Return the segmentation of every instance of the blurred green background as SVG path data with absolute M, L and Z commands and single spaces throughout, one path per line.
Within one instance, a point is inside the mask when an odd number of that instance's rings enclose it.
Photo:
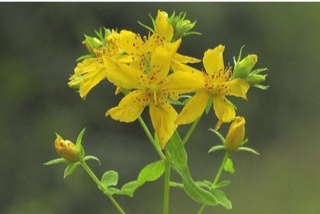
M 195 30 L 202 32 L 203 36 L 191 36 L 184 38 L 179 52 L 201 58 L 206 50 L 220 44 L 226 45 L 225 62 L 232 62 L 232 57 L 238 54 L 240 47 L 245 44 L 244 55 L 255 53 L 260 57 L 257 67 L 269 67 L 269 76 L 266 83 L 272 87 L 267 91 L 252 89 L 248 93 L 249 103 L 239 99 L 232 99 L 238 105 L 238 114 L 246 117 L 248 145 L 258 150 L 262 155 L 256 156 L 246 153 L 237 153 L 233 158 L 236 169 L 235 175 L 224 174 L 222 179 L 232 179 L 232 184 L 224 190 L 233 203 L 233 209 L 228 211 L 221 207 L 208 207 L 205 213 L 268 214 L 272 213 L 291 214 L 320 214 L 320 130 L 319 97 L 320 11 L 320 3 L 90 3 L 0 3 L 0 10 L 0 148 L 0 214 L 59 214 L 118 213 L 99 191 L 84 171 L 80 168 L 70 177 L 63 179 L 63 166 L 44 167 L 42 163 L 57 157 L 53 144 L 56 132 L 73 141 L 81 129 L 87 127 L 83 142 L 87 153 L 98 156 L 103 164 L 89 163 L 98 176 L 111 169 L 118 171 L 120 175 L 120 186 L 136 177 L 142 167 L 158 159 L 157 155 L 137 122 L 126 124 L 103 117 L 106 110 L 117 105 L 122 96 L 114 97 L 114 87 L 105 81 L 94 89 L 85 100 L 81 100 L 76 92 L 68 88 L 67 81 L 76 65 L 75 58 L 87 52 L 81 43 L 85 34 L 90 35 L 101 26 L 111 28 L 126 29 L 146 34 L 146 30 L 137 24 L 137 20 L 150 25 L 149 13 L 155 16 L 158 9 L 164 10 L 168 13 L 186 11 L 189 19 L 198 21 Z M 217 137 L 207 130 L 215 125 L 216 118 L 211 110 L 210 116 L 203 118 L 186 147 L 193 176 L 198 180 L 213 179 L 222 158 L 221 153 L 207 155 L 207 150 L 213 145 L 220 143 Z M 162 178 L 156 182 L 147 184 L 137 191 L 134 198 L 124 197 L 115 197 L 128 213 L 142 214 L 161 213 L 162 205 Z M 188 197 L 179 189 L 171 189 L 171 214 L 196 213 L 200 206 Z M 147 120 L 148 115 L 146 110 L 143 116 Z M 173 178 L 178 181 L 177 175 L 173 172 Z M 183 134 L 188 125 L 181 128 Z M 226 125 L 221 130 L 226 133 Z

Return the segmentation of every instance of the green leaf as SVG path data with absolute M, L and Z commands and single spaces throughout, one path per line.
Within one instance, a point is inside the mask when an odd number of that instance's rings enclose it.
M 183 184 L 185 192 L 194 200 L 200 203 L 203 203 L 210 206 L 215 206 L 217 205 L 217 201 L 214 195 L 213 195 L 208 191 L 203 189 L 198 185 L 196 183 L 192 178 L 190 174 L 189 168 L 188 167 L 183 170 L 177 170 L 181 176 L 183 180 Z
M 118 182 L 118 179 L 119 177 L 117 172 L 113 170 L 111 170 L 106 172 L 105 172 L 102 177 L 101 182 L 108 190 L 109 185 L 110 186 L 116 186 Z
M 208 129 L 211 131 L 215 133 L 219 138 L 224 145 L 225 139 L 217 130 L 213 129 Z
M 131 197 L 133 197 L 133 195 L 136 190 L 140 186 L 138 181 L 133 181 L 126 183 L 121 189 L 121 190 L 117 192 L 116 193 L 116 194 L 121 195 L 127 195 Z
M 97 157 L 93 156 L 86 156 L 84 159 L 84 161 L 91 160 L 96 160 L 99 164 L 100 166 L 101 164 L 101 163 L 99 159 Z
M 116 188 L 112 187 L 107 188 L 104 192 L 104 194 L 108 195 L 106 196 L 111 196 L 118 193 L 120 190 Z
M 213 99 L 211 96 L 208 100 L 206 107 L 206 116 L 208 114 L 213 105 Z
M 67 163 L 67 161 L 63 158 L 60 158 L 56 159 L 49 161 L 43 164 L 46 166 L 47 166 L 63 163 Z
M 215 185 L 213 188 L 220 188 L 228 186 L 231 182 L 232 181 L 226 180 L 224 181 L 223 181 Z
M 73 173 L 80 163 L 78 162 L 76 163 L 72 163 L 68 164 L 64 172 L 64 178 L 65 178 Z
M 258 152 L 253 149 L 246 147 L 242 147 L 238 148 L 238 151 L 244 151 L 252 153 L 256 155 L 260 155 Z
M 231 173 L 232 175 L 235 171 L 232 160 L 229 158 L 228 158 L 224 166 L 224 169 L 225 171 Z
M 166 154 L 171 163 L 173 167 L 180 169 L 183 169 L 187 167 L 187 154 L 184 147 L 183 143 L 177 131 L 176 130 L 168 142 L 166 146 Z
M 226 148 L 222 145 L 218 145 L 211 147 L 209 151 L 207 152 L 210 153 L 220 150 L 224 150 Z
M 132 181 L 126 184 L 117 192 L 114 194 L 123 195 L 127 195 L 131 197 L 133 197 L 134 192 L 145 183 L 148 182 L 154 181 L 161 177 L 161 176 L 164 172 L 165 168 L 163 160 L 159 160 L 144 167 L 139 174 L 137 179 L 136 181 Z
M 164 162 L 163 160 L 158 160 L 160 161 L 157 161 L 148 165 L 142 169 L 138 176 L 138 178 L 137 180 L 141 185 L 145 183 L 145 182 L 149 182 L 154 181 L 161 177 L 161 176 L 164 172 L 165 169 Z
M 232 209 L 232 204 L 230 200 L 228 200 L 225 194 L 222 190 L 214 189 L 212 189 L 211 192 L 215 197 L 216 198 L 218 203 L 228 209 Z

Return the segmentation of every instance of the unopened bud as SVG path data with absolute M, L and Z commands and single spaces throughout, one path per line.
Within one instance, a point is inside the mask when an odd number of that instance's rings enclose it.
M 258 58 L 257 55 L 248 55 L 248 56 L 241 60 L 240 62 L 236 63 L 234 71 L 234 78 L 246 78 L 250 73 L 257 62 Z
M 80 85 L 83 80 L 83 77 L 84 76 L 75 74 L 73 75 L 69 78 L 68 86 L 71 88 L 75 89 L 79 89 L 80 87 Z
M 235 151 L 241 146 L 245 136 L 245 121 L 244 117 L 236 117 L 230 126 L 226 139 L 224 143 L 225 149 L 226 147 L 227 152 L 231 153 Z
M 64 140 L 59 136 L 58 135 L 55 141 L 55 148 L 58 154 L 63 158 L 70 162 L 77 162 L 81 159 L 81 155 L 78 149 L 75 144 L 68 140 Z
M 86 40 L 85 39 L 82 43 L 86 46 L 87 50 L 91 53 L 94 53 L 94 49 L 102 45 L 101 41 L 98 39 L 93 37 L 85 36 Z

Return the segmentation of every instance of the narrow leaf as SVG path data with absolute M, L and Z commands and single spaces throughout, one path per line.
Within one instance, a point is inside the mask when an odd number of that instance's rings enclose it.
M 226 148 L 222 145 L 218 145 L 211 147 L 209 151 L 207 152 L 210 153 L 220 150 L 224 150 Z
M 70 163 L 66 168 L 64 172 L 64 178 L 65 178 L 73 173 L 78 166 L 79 164 L 79 162 L 75 163 Z
M 256 155 L 260 155 L 258 152 L 253 149 L 246 147 L 242 147 L 238 148 L 238 151 L 244 151 L 252 153 Z
M 258 88 L 262 90 L 267 90 L 270 86 L 263 85 L 257 84 L 259 85 L 254 85 L 252 86 Z
M 82 139 L 86 128 L 82 129 L 82 130 L 79 134 L 76 141 L 76 145 L 78 149 L 80 149 L 82 144 Z
M 46 166 L 47 166 L 63 163 L 67 163 L 67 161 L 63 158 L 60 158 L 56 159 L 49 161 L 43 164 Z
M 212 97 L 210 97 L 207 103 L 206 110 L 206 116 L 208 114 L 213 105 L 213 101 Z
M 101 164 L 101 163 L 99 159 L 97 157 L 93 156 L 86 156 L 84 159 L 84 161 L 91 160 L 96 160 L 99 164 L 100 166 Z
M 223 181 L 215 185 L 213 188 L 220 188 L 228 186 L 231 182 L 232 181 L 226 180 L 224 181 Z
M 145 24 L 144 24 L 139 21 L 138 20 L 138 24 L 140 24 L 140 25 L 153 33 L 154 33 L 154 30 L 150 27 Z
M 208 129 L 213 132 L 218 136 L 222 143 L 226 142 L 225 141 L 225 139 L 217 130 L 213 129 Z

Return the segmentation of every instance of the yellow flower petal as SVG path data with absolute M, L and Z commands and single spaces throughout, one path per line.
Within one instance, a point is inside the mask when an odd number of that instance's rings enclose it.
M 250 86 L 245 80 L 241 79 L 234 79 L 230 81 L 225 83 L 225 84 L 227 87 L 227 94 L 225 95 L 230 95 L 247 99 L 247 98 L 246 94 Z
M 173 58 L 174 60 L 185 64 L 188 63 L 197 63 L 202 62 L 200 61 L 202 60 L 191 57 L 182 55 L 178 53 L 174 54 Z
M 198 75 L 193 73 L 185 72 L 175 72 L 166 78 L 166 80 L 161 87 L 162 92 L 168 96 L 174 98 L 178 95 L 183 93 L 187 93 L 193 91 L 203 88 L 204 88 L 205 83 L 203 77 L 202 79 L 202 75 Z
M 216 127 L 218 129 L 222 123 L 228 123 L 232 121 L 235 117 L 235 111 L 233 105 L 229 102 L 231 101 L 227 100 L 224 96 L 213 96 L 213 107 L 216 115 L 219 120 L 219 121 Z
M 120 87 L 130 89 L 136 88 L 137 89 L 144 89 L 147 83 L 147 76 L 138 70 L 135 69 L 125 64 L 120 63 L 117 61 L 113 59 L 109 58 L 104 58 L 105 62 L 105 66 L 107 70 L 107 79 L 118 87 Z
M 224 46 L 220 45 L 216 47 L 217 48 L 207 50 L 204 55 L 203 62 L 205 68 L 207 73 L 211 76 L 214 75 L 221 73 L 224 71 L 224 65 L 223 56 Z
M 106 116 L 109 116 L 115 120 L 119 120 L 121 122 L 132 122 L 136 120 L 141 114 L 147 104 L 148 100 L 148 96 L 146 92 L 144 92 L 136 90 L 130 93 L 123 98 L 120 102 L 118 106 L 111 109 L 106 112 Z
M 143 45 L 143 42 L 139 34 L 136 34 L 130 31 L 122 30 L 120 33 L 119 38 L 116 42 L 120 49 L 126 52 L 131 55 L 137 55 L 141 54 L 141 49 Z
M 90 90 L 103 80 L 106 79 L 107 75 L 106 69 L 102 67 L 102 68 L 97 69 L 89 72 L 84 75 L 83 78 L 82 82 L 81 82 L 79 90 L 80 96 L 82 98 L 86 97 L 86 96 L 90 91 Z
M 151 60 L 151 75 L 150 79 L 156 81 L 154 82 L 158 82 L 160 81 L 168 75 L 173 54 L 176 53 L 177 50 L 181 43 L 181 39 L 180 39 L 173 43 L 167 43 L 166 45 L 157 47 L 152 55 Z
M 169 25 L 168 18 L 168 14 L 164 12 L 159 10 L 156 19 L 156 25 L 155 32 L 166 39 L 169 43 L 172 39 L 173 35 L 173 28 L 170 23 Z
M 178 61 L 174 60 L 172 60 L 171 63 L 171 69 L 175 72 L 180 72 L 178 71 L 186 72 L 197 73 L 201 73 L 202 75 L 202 72 L 198 70 L 197 69 L 190 66 L 184 64 Z
M 176 130 L 177 126 L 174 121 L 175 121 L 178 115 L 174 108 L 168 103 L 164 100 L 158 97 L 158 101 L 156 106 L 154 102 L 150 102 L 150 115 L 152 123 L 156 133 L 159 138 L 159 141 L 162 148 L 164 148 L 167 142 L 170 138 L 174 132 Z
M 88 58 L 90 59 L 86 59 L 82 62 L 78 63 L 76 68 L 74 69 L 74 73 L 78 75 L 80 75 L 96 70 L 98 66 L 98 68 L 103 67 L 103 64 L 99 62 L 97 58 Z
M 207 92 L 203 91 L 198 91 L 185 106 L 182 110 L 178 117 L 176 121 L 177 124 L 186 124 L 191 123 L 201 116 L 205 109 L 209 98 L 209 94 Z

